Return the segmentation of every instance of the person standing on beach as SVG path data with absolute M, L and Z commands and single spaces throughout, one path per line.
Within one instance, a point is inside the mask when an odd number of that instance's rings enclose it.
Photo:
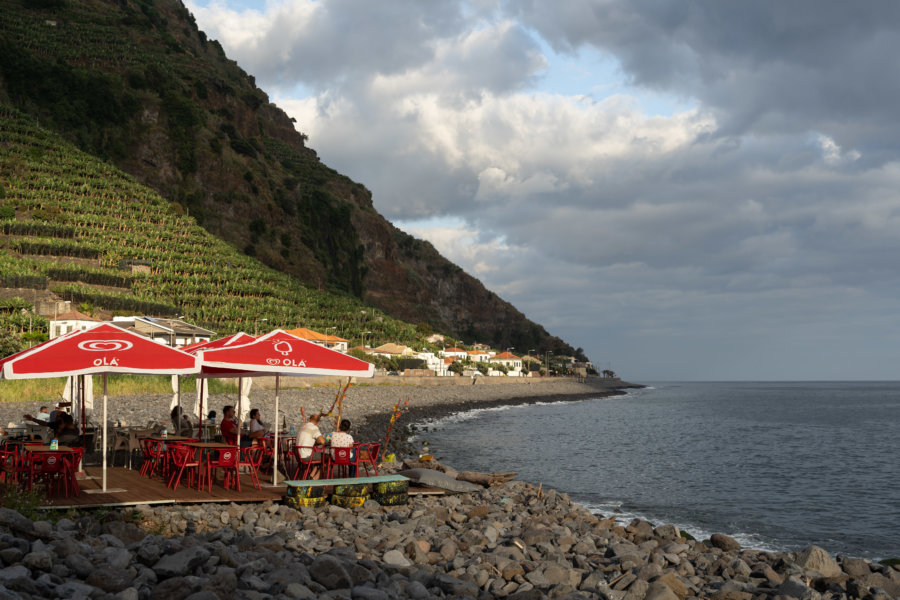
M 238 426 L 235 417 L 234 407 L 231 405 L 223 406 L 223 418 L 220 429 L 224 442 L 230 445 L 237 445 Z

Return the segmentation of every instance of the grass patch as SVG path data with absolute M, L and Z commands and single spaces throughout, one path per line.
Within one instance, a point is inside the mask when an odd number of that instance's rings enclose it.
M 0 403 L 28 401 L 54 403 L 60 400 L 66 383 L 66 378 L 46 378 L 48 379 L 0 380 Z M 107 393 L 109 397 L 154 394 L 164 395 L 173 393 L 170 376 L 109 375 L 107 379 Z M 210 379 L 209 386 L 209 394 L 237 394 L 237 380 Z M 181 377 L 181 394 L 196 394 L 196 379 L 192 377 Z M 94 376 L 94 398 L 101 398 L 103 393 L 101 376 Z
M 20 490 L 13 486 L 8 486 L 3 489 L 0 501 L 3 507 L 14 510 L 31 520 L 46 520 L 48 516 L 44 513 L 39 511 L 38 508 L 46 499 L 44 494 L 37 490 L 28 491 Z

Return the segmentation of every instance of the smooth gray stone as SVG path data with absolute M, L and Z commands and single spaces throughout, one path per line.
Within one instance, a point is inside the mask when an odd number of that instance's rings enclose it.
M 101 566 L 92 572 L 84 582 L 88 584 L 110 593 L 117 593 L 131 586 L 134 578 L 128 570 L 112 566 Z
M 203 547 L 195 546 L 170 555 L 163 556 L 153 567 L 154 572 L 161 578 L 178 577 L 186 575 L 205 562 L 210 557 L 210 552 Z
M 337 557 L 326 554 L 318 557 L 309 565 L 309 572 L 313 580 L 314 580 L 326 588 L 332 590 L 342 588 L 350 588 L 352 585 L 352 579 L 341 561 Z
M 352 598 L 355 600 L 391 600 L 391 596 L 386 592 L 373 587 L 361 586 L 356 586 L 351 589 Z

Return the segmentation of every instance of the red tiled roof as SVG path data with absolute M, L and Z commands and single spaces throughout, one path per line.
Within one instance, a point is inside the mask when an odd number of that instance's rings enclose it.
M 61 314 L 50 320 L 54 321 L 58 321 L 75 320 L 84 321 L 101 322 L 101 320 L 90 316 L 80 312 L 76 310 L 74 310 L 67 313 Z

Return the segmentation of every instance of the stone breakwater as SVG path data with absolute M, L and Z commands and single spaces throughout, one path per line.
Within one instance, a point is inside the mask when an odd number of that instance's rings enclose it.
M 0 508 L 0 598 L 59 598 L 109 600 L 201 600 L 453 598 L 669 600 L 700 599 L 735 600 L 789 599 L 882 600 L 900 595 L 900 571 L 861 559 L 833 558 L 820 548 L 810 547 L 799 553 L 773 553 L 742 549 L 735 540 L 719 534 L 703 542 L 683 538 L 676 527 L 635 520 L 624 527 L 574 504 L 565 494 L 521 482 L 510 482 L 468 495 L 412 498 L 407 506 L 382 507 L 369 500 L 361 509 L 326 508 L 297 510 L 275 504 L 144 507 L 119 515 L 97 513 L 51 521 L 32 521 L 9 509 Z

